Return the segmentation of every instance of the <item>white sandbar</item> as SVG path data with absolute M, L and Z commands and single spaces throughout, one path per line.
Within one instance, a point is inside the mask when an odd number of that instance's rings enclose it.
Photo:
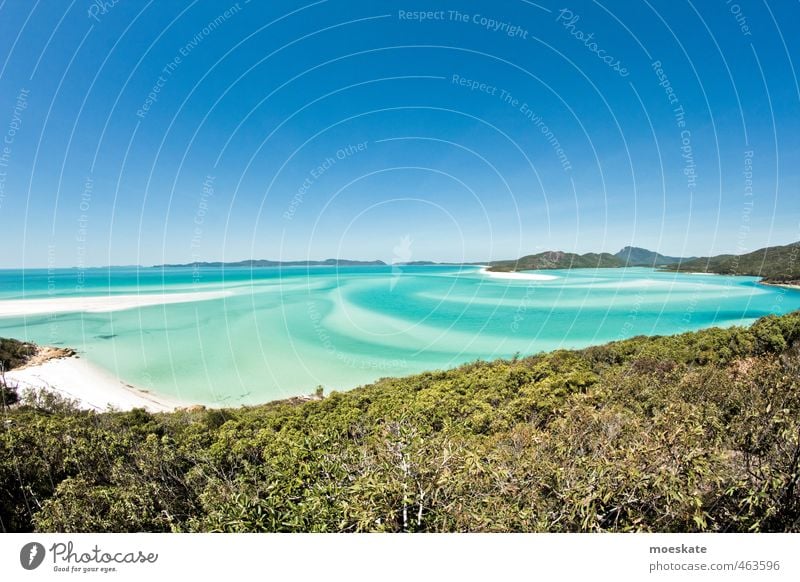
M 173 303 L 182 303 L 217 299 L 231 295 L 231 291 L 207 291 L 201 292 L 155 294 L 113 295 L 78 297 L 70 297 L 4 300 L 0 301 L 0 317 L 39 315 L 68 312 L 80 312 L 97 313 L 108 312 Z
M 505 279 L 528 280 L 548 281 L 558 279 L 559 277 L 552 275 L 548 275 L 539 273 L 519 272 L 498 272 L 488 271 L 489 267 L 482 267 L 480 271 L 483 274 L 492 278 Z

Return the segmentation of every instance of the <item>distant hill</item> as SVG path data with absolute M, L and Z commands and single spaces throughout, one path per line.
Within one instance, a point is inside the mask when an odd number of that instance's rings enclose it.
M 525 256 L 515 260 L 496 261 L 489 263 L 489 271 L 506 272 L 525 270 L 562 269 L 581 268 L 609 268 L 626 266 L 625 261 L 610 253 L 587 253 L 583 255 L 560 251 L 548 251 L 538 254 Z
M 722 274 L 760 276 L 765 283 L 800 283 L 800 241 L 787 245 L 762 248 L 752 252 L 740 255 L 721 255 L 713 257 L 702 257 L 663 267 L 664 269 L 685 272 L 704 272 Z
M 339 259 L 327 259 L 323 261 L 284 261 L 262 260 L 248 260 L 233 262 L 202 262 L 179 264 L 167 264 L 154 266 L 154 268 L 208 267 L 210 268 L 231 267 L 267 267 L 290 266 L 349 266 L 362 265 L 367 266 L 372 265 L 376 266 L 387 265 L 382 261 L 378 260 L 372 261 L 363 261 Z
M 686 258 L 666 256 L 650 250 L 638 247 L 626 246 L 614 255 L 621 260 L 628 266 L 638 266 L 655 267 L 673 264 L 694 259 L 694 257 Z
M 737 275 L 760 276 L 763 283 L 800 285 L 800 241 L 789 245 L 768 247 L 741 255 L 728 254 L 711 257 L 697 257 L 684 258 L 668 256 L 642 248 L 628 246 L 613 255 L 608 253 L 593 253 L 579 254 L 560 251 L 550 251 L 522 257 L 516 260 L 495 261 L 490 263 L 489 271 L 508 272 L 530 270 L 593 268 L 610 268 L 639 266 L 646 267 L 655 267 L 665 270 L 683 272 L 698 272 Z
M 785 284 L 800 284 L 800 241 L 789 245 L 768 247 L 742 255 L 721 255 L 713 257 L 683 258 L 664 255 L 644 248 L 627 246 L 616 253 L 592 253 L 580 254 L 561 251 L 550 251 L 524 256 L 518 259 L 488 262 L 490 271 L 503 272 L 534 270 L 592 268 L 616 268 L 629 266 L 656 267 L 666 270 L 685 272 L 701 272 L 757 276 L 762 277 L 764 283 Z M 235 262 L 207 262 L 159 265 L 155 268 L 198 267 L 218 268 L 245 267 L 344 266 L 386 266 L 384 261 L 362 261 L 330 258 L 323 261 L 295 261 L 247 260 Z M 409 261 L 398 265 L 444 265 L 457 263 L 439 263 L 432 261 Z M 462 263 L 467 264 L 486 264 L 482 263 Z

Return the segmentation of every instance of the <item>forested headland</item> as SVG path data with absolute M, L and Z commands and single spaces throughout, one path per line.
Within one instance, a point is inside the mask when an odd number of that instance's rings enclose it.
M 626 247 L 614 254 L 604 253 L 587 253 L 582 255 L 574 253 L 558 251 L 550 251 L 524 256 L 515 260 L 496 261 L 489 263 L 489 271 L 508 272 L 532 270 L 595 268 L 646 267 L 670 271 L 693 273 L 705 273 L 762 277 L 761 282 L 769 284 L 800 286 L 800 241 L 786 245 L 766 247 L 751 252 L 738 255 L 726 254 L 708 257 L 693 257 L 685 258 L 665 256 L 642 248 Z

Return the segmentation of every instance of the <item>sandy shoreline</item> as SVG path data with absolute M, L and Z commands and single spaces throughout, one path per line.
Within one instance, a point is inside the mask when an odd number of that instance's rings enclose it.
M 527 280 L 549 281 L 558 279 L 559 277 L 553 275 L 549 275 L 538 273 L 512 272 L 497 272 L 489 271 L 489 266 L 482 266 L 479 272 L 491 278 L 502 279 Z
M 36 315 L 48 315 L 53 313 L 76 312 L 100 313 L 167 304 L 191 302 L 218 299 L 232 295 L 232 291 L 197 291 L 199 292 L 122 295 L 112 295 L 76 297 L 18 299 L 0 301 L 0 317 L 6 317 Z
M 759 284 L 772 287 L 776 287 L 795 290 L 800 290 L 800 284 L 794 283 L 783 283 L 771 282 L 759 281 Z
M 166 412 L 189 406 L 188 404 L 139 390 L 132 386 L 123 382 L 111 374 L 76 356 L 60 357 L 14 369 L 5 374 L 6 382 L 12 386 L 16 385 L 20 393 L 33 389 L 43 389 L 76 401 L 80 408 L 90 410 L 105 411 L 111 408 L 119 410 L 130 410 L 134 408 L 144 408 L 152 412 Z

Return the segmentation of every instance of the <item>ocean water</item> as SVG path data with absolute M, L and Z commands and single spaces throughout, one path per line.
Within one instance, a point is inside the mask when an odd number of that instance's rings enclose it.
M 372 267 L 214 268 L 133 268 L 0 271 L 0 301 L 115 296 L 226 290 L 230 294 L 222 298 L 95 313 L 61 313 L 0 318 L 0 336 L 76 348 L 86 359 L 139 388 L 191 402 L 213 405 L 251 404 L 313 392 L 319 384 L 327 391 L 348 389 L 381 377 L 452 367 L 465 362 L 564 348 L 575 348 L 643 334 L 671 334 L 713 326 L 745 325 L 762 316 L 800 309 L 800 291 L 759 285 L 756 278 L 666 273 L 644 268 L 546 271 L 551 280 L 513 280 L 488 277 L 476 267 L 443 266 Z

